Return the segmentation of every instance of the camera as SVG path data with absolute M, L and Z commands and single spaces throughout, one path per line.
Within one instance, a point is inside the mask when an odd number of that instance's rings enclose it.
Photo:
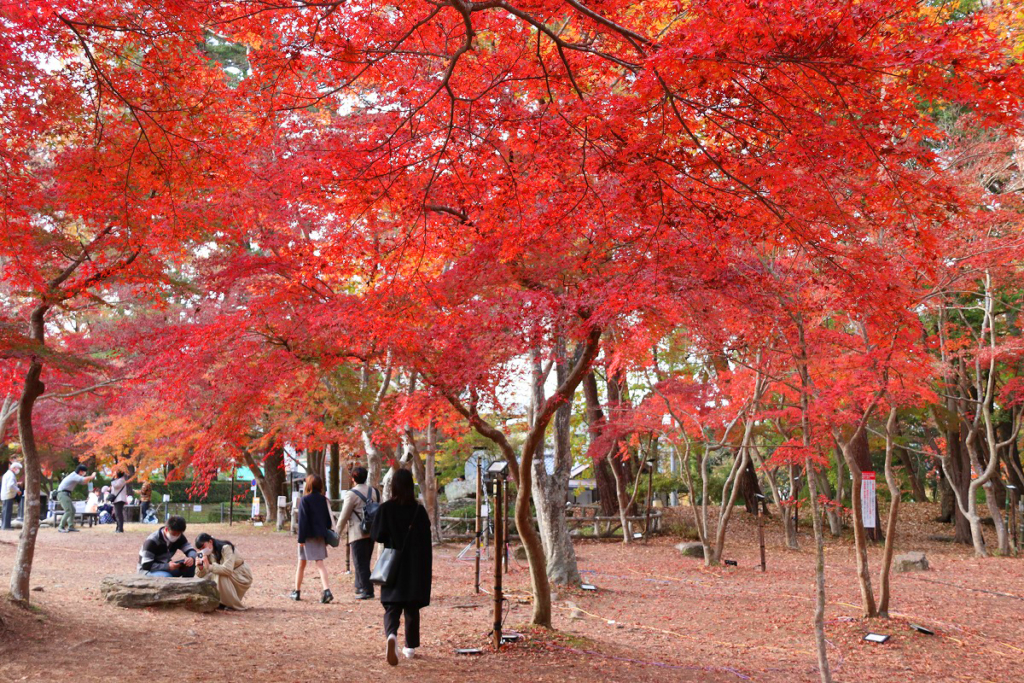
M 198 551 L 196 559 L 196 563 L 197 565 L 203 561 L 204 554 L 203 551 Z

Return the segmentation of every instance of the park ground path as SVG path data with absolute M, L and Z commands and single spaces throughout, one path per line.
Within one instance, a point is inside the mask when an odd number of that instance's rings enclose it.
M 817 680 L 810 621 L 813 596 L 813 560 L 810 535 L 802 535 L 804 551 L 784 551 L 774 527 L 768 531 L 769 573 L 758 572 L 754 525 L 742 518 L 734 529 L 728 556 L 739 566 L 707 569 L 673 549 L 678 539 L 661 538 L 644 545 L 585 542 L 577 547 L 585 580 L 598 586 L 597 592 L 556 589 L 554 633 L 524 629 L 530 615 L 528 572 L 515 561 L 506 583 L 510 600 L 506 626 L 526 632 L 526 641 L 493 653 L 486 646 L 492 611 L 490 595 L 473 593 L 473 563 L 454 559 L 461 547 L 451 543 L 436 549 L 434 603 L 424 611 L 421 656 L 394 669 L 384 663 L 380 604 L 354 601 L 342 553 L 334 550 L 329 560 L 336 602 L 319 605 L 317 579 L 307 574 L 303 602 L 289 601 L 295 554 L 294 536 L 247 525 L 190 525 L 189 537 L 203 531 L 234 541 L 257 577 L 246 598 L 250 611 L 198 615 L 183 611 L 123 610 L 104 603 L 97 588 L 103 575 L 134 572 L 138 546 L 153 527 L 130 525 L 122 536 L 103 525 L 74 535 L 41 529 L 33 574 L 33 610 L 26 612 L 5 605 L 0 613 L 6 624 L 0 631 L 0 681 L 296 681 L 510 681 L 624 681 L 777 681 L 789 683 Z M 888 622 L 859 620 L 852 548 L 847 538 L 828 545 L 829 604 L 826 618 L 830 659 L 837 681 L 1018 681 L 1024 646 L 1024 561 L 1016 559 L 975 560 L 966 549 L 932 541 L 928 506 L 906 506 L 916 534 L 898 544 L 900 550 L 926 549 L 934 569 L 926 574 L 894 576 L 894 601 L 898 617 Z M 6 587 L 18 532 L 0 532 L 0 578 Z M 894 635 L 881 647 L 860 640 L 868 629 Z M 466 657 L 454 653 L 459 647 L 485 647 L 484 655 Z M 909 628 L 913 622 L 935 630 L 936 636 L 924 636 Z M 482 573 L 487 587 L 493 578 L 487 562 Z M 875 571 L 881 551 L 872 551 Z

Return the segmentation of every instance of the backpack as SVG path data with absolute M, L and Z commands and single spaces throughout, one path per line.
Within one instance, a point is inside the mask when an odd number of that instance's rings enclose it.
M 365 496 L 353 488 L 351 492 L 359 497 L 364 503 L 363 513 L 360 519 L 360 529 L 362 533 L 369 534 L 373 523 L 380 506 L 380 494 L 371 486 L 369 498 Z M 373 500 L 373 493 L 377 493 L 377 502 Z

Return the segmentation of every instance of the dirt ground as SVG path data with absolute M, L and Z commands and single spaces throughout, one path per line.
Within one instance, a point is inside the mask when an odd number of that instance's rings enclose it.
M 246 599 L 252 610 L 199 615 L 181 611 L 120 609 L 103 603 L 97 586 L 105 574 L 134 572 L 139 544 L 153 528 L 130 524 L 125 535 L 114 535 L 109 525 L 67 535 L 41 529 L 33 574 L 33 611 L 0 606 L 0 681 L 276 681 L 378 680 L 382 675 L 396 681 L 623 681 L 813 681 L 817 678 L 812 636 L 813 563 L 811 534 L 802 531 L 803 551 L 786 551 L 774 522 L 768 529 L 768 573 L 758 571 L 755 526 L 741 512 L 725 555 L 739 566 L 705 569 L 700 561 L 679 556 L 673 538 L 658 538 L 645 545 L 587 542 L 577 545 L 580 567 L 597 592 L 558 589 L 554 633 L 523 628 L 530 617 L 528 572 L 515 561 L 506 582 L 511 605 L 506 625 L 527 632 L 526 640 L 495 653 L 485 646 L 492 616 L 490 595 L 473 593 L 473 563 L 454 559 L 462 546 L 448 545 L 435 550 L 434 603 L 424 611 L 421 656 L 394 669 L 384 663 L 380 603 L 355 601 L 342 552 L 334 551 L 329 561 L 336 602 L 321 606 L 316 577 L 307 575 L 302 603 L 289 601 L 296 549 L 293 536 L 247 525 L 190 525 L 190 539 L 203 530 L 233 541 L 254 570 L 256 581 Z M 889 622 L 860 620 L 851 540 L 829 541 L 827 631 L 830 661 L 837 681 L 1020 681 L 1024 649 L 1024 560 L 972 558 L 969 549 L 926 539 L 945 530 L 930 522 L 934 507 L 909 505 L 905 507 L 907 537 L 897 542 L 897 551 L 926 550 L 932 569 L 927 573 L 893 575 L 895 618 Z M 0 532 L 0 579 L 6 589 L 18 532 Z M 868 630 L 893 635 L 881 646 L 861 640 Z M 486 647 L 482 656 L 455 655 L 455 647 Z M 912 631 L 911 622 L 934 630 L 933 637 Z M 490 562 L 482 570 L 485 587 L 493 582 Z M 881 548 L 871 550 L 872 568 L 876 575 Z M 584 617 L 571 619 L 570 600 Z

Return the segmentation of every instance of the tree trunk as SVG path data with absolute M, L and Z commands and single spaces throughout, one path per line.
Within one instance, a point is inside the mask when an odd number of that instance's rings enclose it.
M 963 500 L 967 498 L 970 479 L 970 467 L 963 429 L 958 428 L 947 433 L 947 452 L 949 456 L 950 470 L 947 477 L 949 485 L 956 488 Z M 971 524 L 961 509 L 959 505 L 955 504 L 956 494 L 951 491 L 951 497 L 954 502 L 953 506 L 954 522 L 954 538 L 955 542 L 967 545 L 972 545 L 972 537 Z
M 553 472 L 548 474 L 541 447 L 540 458 L 534 461 L 533 495 L 542 543 L 547 562 L 547 575 L 550 583 L 577 586 L 581 583 L 576 556 L 566 520 L 566 507 L 569 496 L 569 483 L 573 462 L 571 447 L 571 422 L 573 391 L 554 414 L 554 435 L 555 447 Z M 555 368 L 558 386 L 563 384 L 570 370 L 570 363 L 563 342 L 558 341 L 555 350 Z M 544 380 L 539 357 L 535 355 L 533 362 L 534 374 L 534 411 L 544 404 Z
M 419 484 L 431 529 L 432 541 L 440 543 L 440 534 L 438 496 L 435 471 L 435 439 L 434 422 L 432 418 L 428 424 L 427 443 L 428 454 L 426 464 L 421 457 L 415 439 L 415 432 L 407 426 L 404 430 L 404 439 L 405 452 L 402 458 L 402 465 L 411 469 L 415 482 Z M 391 486 L 391 476 L 387 476 L 386 481 L 386 487 L 389 498 Z
M 739 483 L 740 487 L 740 494 L 744 498 L 745 511 L 756 516 L 759 501 L 762 500 L 758 497 L 763 494 L 756 472 L 753 461 L 748 459 L 747 465 L 742 470 Z M 763 512 L 767 513 L 767 507 L 763 505 Z
M 35 402 L 45 391 L 45 384 L 41 381 L 42 361 L 38 356 L 33 356 L 25 376 L 22 393 L 18 405 L 18 426 L 25 474 L 23 527 L 10 580 L 10 600 L 28 606 L 30 599 L 30 579 L 40 519 L 40 485 L 41 475 L 40 460 L 34 433 L 33 414 Z M 50 306 L 40 305 L 33 309 L 30 319 L 30 336 L 42 348 L 45 343 L 45 329 L 44 318 Z
M 284 449 L 280 447 L 273 447 L 264 456 L 261 463 L 257 463 L 248 451 L 243 451 L 243 456 L 257 481 L 257 484 L 264 499 L 265 519 L 270 520 L 277 503 L 277 496 L 286 494 L 284 490 L 285 473 L 283 468 L 284 460 Z
M 615 479 L 615 488 L 617 508 L 623 535 L 623 542 L 627 544 L 631 543 L 631 531 L 628 517 L 630 504 L 626 488 L 627 484 L 624 473 L 625 468 L 620 466 L 621 458 L 618 441 L 606 458 L 609 462 L 610 467 Z
M 867 429 L 862 429 L 853 439 L 849 445 L 855 462 L 861 473 L 874 470 L 871 458 L 867 433 Z M 877 497 L 870 503 L 874 509 L 875 526 L 864 530 L 865 538 L 873 542 L 882 541 L 882 533 L 879 525 L 880 519 L 878 512 Z M 860 515 L 861 507 L 855 506 L 855 514 Z M 859 500 L 859 481 L 854 486 L 858 489 L 857 494 Z M 852 472 L 852 466 L 847 462 Z
M 866 619 L 877 616 L 877 608 L 871 584 L 871 578 L 868 564 L 867 547 L 868 536 L 864 527 L 862 512 L 864 504 L 861 497 L 862 471 L 856 455 L 861 446 L 857 443 L 862 435 L 866 436 L 863 426 L 850 440 L 842 444 L 843 453 L 852 476 L 851 495 L 851 504 L 853 521 L 858 580 L 862 599 L 863 615 Z
M 842 498 L 837 491 L 833 491 L 826 472 L 818 471 L 814 473 L 818 477 L 817 485 L 819 494 L 842 505 Z M 825 509 L 825 516 L 828 522 L 830 536 L 835 537 L 841 536 L 843 528 L 842 519 L 836 506 L 829 505 Z M 837 475 L 837 483 L 841 481 L 842 469 L 840 464 L 843 459 L 842 453 L 836 449 L 835 456 Z
M 894 549 L 898 515 L 902 495 L 898 479 L 892 467 L 892 459 L 893 453 L 896 448 L 894 442 L 894 432 L 898 433 L 896 426 L 896 409 L 892 407 L 886 427 L 886 438 L 885 477 L 891 500 L 887 523 L 884 548 L 880 574 L 880 595 L 878 609 L 878 615 L 884 618 L 889 619 L 890 587 L 890 574 Z
M 895 452 L 904 468 L 908 480 L 910 484 L 913 498 L 915 502 L 927 502 L 927 496 L 923 481 L 916 471 L 914 465 L 911 455 L 907 449 L 897 445 L 895 445 Z M 902 432 L 897 424 L 896 433 L 897 436 L 901 436 Z
M 782 495 L 776 479 L 778 468 L 768 473 L 767 479 L 772 496 L 773 501 L 780 512 L 779 516 L 782 524 L 787 544 L 790 549 L 799 549 L 798 542 L 792 516 L 788 514 L 784 505 Z M 764 469 L 764 462 L 757 447 L 756 442 L 752 442 L 750 451 L 751 457 L 757 469 Z
M 814 477 L 809 475 L 808 479 L 816 553 L 816 594 L 813 624 L 819 672 L 822 683 L 831 683 L 832 679 L 830 667 L 827 656 L 827 643 L 824 630 L 824 615 L 826 602 L 824 540 L 820 516 L 818 510 L 817 489 Z M 802 319 L 798 316 L 796 320 L 799 341 L 797 363 L 798 373 L 801 379 L 801 422 L 802 442 L 805 449 L 810 449 L 812 441 L 809 405 L 812 387 L 808 369 L 808 359 Z M 806 457 L 805 462 L 806 472 L 811 473 L 814 467 L 811 457 Z
M 609 460 L 603 457 L 595 457 L 593 468 L 602 516 L 611 516 L 617 514 L 619 508 L 614 475 Z M 600 434 L 600 425 L 604 419 L 604 414 L 601 405 L 596 378 L 594 372 L 588 372 L 584 378 L 582 384 L 584 392 L 587 420 L 593 439 Z
M 628 487 L 633 469 L 627 452 L 623 452 L 624 436 L 619 436 L 615 441 L 606 459 L 614 477 L 617 508 L 623 533 L 623 542 L 627 544 L 632 541 L 632 529 L 627 517 L 635 513 L 628 491 Z M 627 399 L 626 378 L 621 369 L 614 372 L 607 372 L 608 380 L 606 384 L 610 417 L 613 419 L 623 412 Z
M 368 478 L 367 482 L 371 487 L 380 488 L 382 479 L 383 455 L 374 443 L 371 434 L 364 428 L 361 434 L 367 461 Z
M 338 442 L 332 442 L 329 446 L 329 478 L 328 485 L 329 499 L 338 501 L 341 497 L 340 456 L 340 446 Z
M 813 621 L 816 644 L 816 650 L 820 676 L 822 683 L 831 683 L 831 677 L 830 668 L 827 657 L 827 645 L 824 629 L 824 620 L 826 596 L 825 589 L 825 574 L 824 537 L 818 505 L 815 477 L 809 477 L 809 483 L 812 513 L 812 522 L 814 533 L 816 550 L 815 577 L 816 595 Z M 812 471 L 814 465 L 809 457 L 805 462 L 806 471 Z
M 305 448 L 307 471 L 308 474 L 315 474 L 321 478 L 321 481 L 326 483 L 326 450 L 317 448 Z
M 440 520 L 438 486 L 436 474 L 436 449 L 437 433 L 435 421 L 431 419 L 428 424 L 427 431 L 427 452 L 424 470 L 425 483 L 424 494 L 427 510 L 430 516 L 432 541 L 437 544 L 443 542 Z
M 36 540 L 40 521 L 40 485 L 41 473 L 39 456 L 32 422 L 35 400 L 45 392 L 45 386 L 40 380 L 42 365 L 40 361 L 33 360 L 25 376 L 23 391 L 18 410 L 18 422 L 25 474 L 23 527 L 10 580 L 10 599 L 27 606 L 30 598 L 30 580 Z
M 1010 541 L 1006 523 L 1003 517 L 1003 511 L 999 501 L 1005 500 L 1005 488 L 999 480 L 997 471 L 996 476 L 984 486 L 987 506 L 994 525 L 997 541 L 998 552 L 1004 556 L 1010 556 Z
M 790 492 L 790 500 L 793 509 L 791 512 L 788 507 L 780 506 L 780 514 L 783 518 L 783 525 L 786 533 L 787 547 L 794 550 L 799 550 L 799 529 L 797 519 L 797 514 L 799 499 L 799 484 L 800 470 L 799 466 L 790 464 L 788 467 L 788 473 Z
M 510 474 L 517 485 L 515 512 L 516 526 L 528 559 L 534 602 L 532 624 L 551 629 L 551 592 L 546 570 L 546 560 L 540 536 L 534 528 L 531 512 L 533 462 L 538 443 L 542 443 L 547 426 L 561 403 L 565 402 L 587 373 L 599 349 L 601 330 L 595 327 L 590 330 L 582 353 L 566 379 L 546 402 L 535 418 L 521 448 L 520 460 L 504 434 L 481 417 L 477 409 L 477 394 L 471 387 L 469 406 L 464 405 L 452 391 L 443 392 L 446 398 L 458 412 L 464 416 L 475 430 L 498 445 L 509 465 Z M 591 422 L 592 426 L 600 428 L 598 424 Z
M 738 453 L 739 462 L 734 476 L 727 480 L 723 492 L 723 503 L 720 507 L 715 537 L 715 543 L 709 555 L 706 550 L 705 561 L 706 566 L 716 566 L 721 563 L 728 524 L 735 506 L 739 491 L 741 474 L 749 461 L 747 445 L 753 425 L 753 420 L 747 420 L 744 438 Z M 729 495 L 726 501 L 725 495 Z
M 945 476 L 944 472 L 940 469 L 938 477 L 938 482 L 940 505 L 940 514 L 937 521 L 941 523 L 950 524 L 955 524 L 956 504 L 954 494 L 948 478 Z

